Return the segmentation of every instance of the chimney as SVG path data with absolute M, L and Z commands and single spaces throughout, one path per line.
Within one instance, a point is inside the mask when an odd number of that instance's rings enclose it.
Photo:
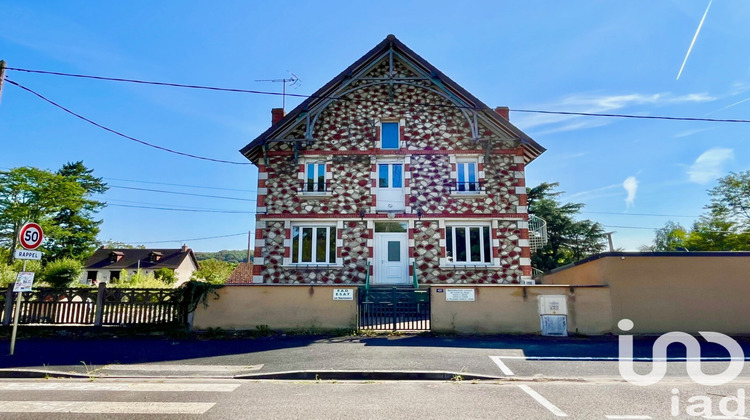
M 277 123 L 279 121 L 285 116 L 285 112 L 284 108 L 273 108 L 272 111 L 272 125 Z
M 509 108 L 505 106 L 500 106 L 495 108 L 495 112 L 503 118 L 508 121 L 509 121 Z
M 186 244 L 183 244 L 181 250 L 183 252 L 187 252 L 189 249 Z

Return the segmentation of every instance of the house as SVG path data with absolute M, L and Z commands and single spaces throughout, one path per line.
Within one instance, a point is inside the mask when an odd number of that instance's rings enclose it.
M 381 285 L 516 283 L 531 278 L 531 269 L 525 167 L 546 150 L 508 121 L 508 107 L 492 109 L 399 41 L 392 34 L 287 114 L 281 109 L 272 109 L 272 126 L 240 151 L 259 169 L 253 283 L 271 284 L 362 284 Z
M 200 267 L 192 250 L 183 244 L 182 248 L 174 249 L 114 249 L 102 247 L 95 251 L 93 255 L 87 259 L 84 265 L 81 283 L 90 284 L 95 280 L 99 283 L 117 282 L 122 269 L 126 270 L 132 275 L 140 269 L 143 275 L 152 274 L 163 267 L 174 271 L 177 284 L 189 280 L 191 275 Z

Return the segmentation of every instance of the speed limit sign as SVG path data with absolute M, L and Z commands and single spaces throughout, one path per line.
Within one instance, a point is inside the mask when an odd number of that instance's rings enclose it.
M 42 229 L 38 224 L 34 223 L 26 223 L 21 229 L 19 235 L 20 243 L 23 248 L 30 250 L 37 249 L 35 248 L 39 247 L 43 239 L 43 233 Z

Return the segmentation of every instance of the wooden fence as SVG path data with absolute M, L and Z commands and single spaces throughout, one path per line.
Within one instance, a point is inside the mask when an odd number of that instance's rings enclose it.
M 38 288 L 31 292 L 21 293 L 19 324 L 39 325 L 123 326 L 132 325 L 161 324 L 184 325 L 187 320 L 187 309 L 182 298 L 185 292 L 183 289 L 132 289 L 106 288 L 106 283 L 101 283 L 98 288 Z M 8 290 L 0 299 L 0 315 L 4 326 L 10 325 L 18 294 L 12 292 L 12 284 Z

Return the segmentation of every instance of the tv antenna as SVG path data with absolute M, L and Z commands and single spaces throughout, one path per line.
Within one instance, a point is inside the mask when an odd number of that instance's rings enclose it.
M 299 84 L 300 80 L 295 74 L 290 72 L 291 77 L 287 78 L 275 79 L 263 79 L 255 80 L 255 82 L 265 82 L 282 83 L 282 108 L 285 109 L 285 105 L 286 93 L 287 83 L 291 87 Z

